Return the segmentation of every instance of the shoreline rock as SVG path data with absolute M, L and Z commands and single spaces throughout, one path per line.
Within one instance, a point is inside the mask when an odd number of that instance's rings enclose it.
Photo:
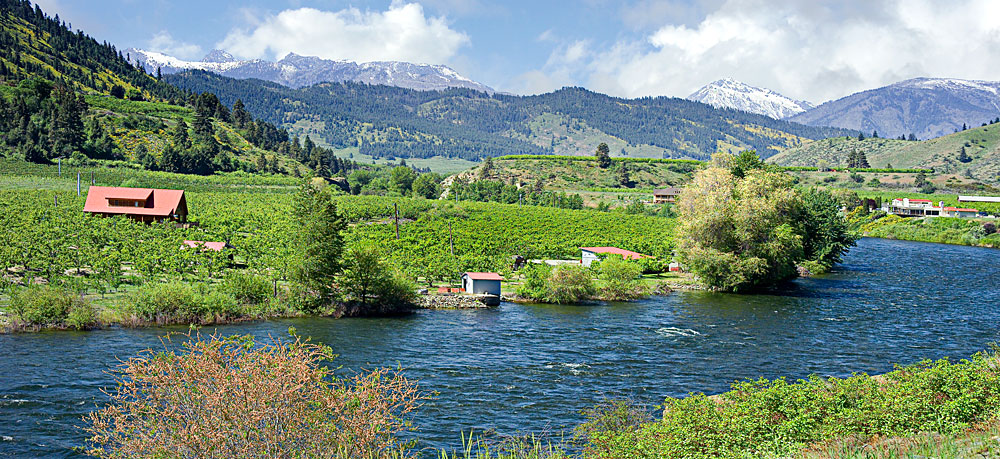
M 442 294 L 429 294 L 427 295 L 418 295 L 416 303 L 418 309 L 484 309 L 499 306 L 501 298 L 489 295 L 464 295 Z

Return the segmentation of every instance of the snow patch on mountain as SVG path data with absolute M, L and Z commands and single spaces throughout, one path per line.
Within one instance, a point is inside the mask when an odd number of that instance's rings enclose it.
M 273 82 L 294 88 L 309 86 L 323 82 L 363 82 L 369 84 L 381 84 L 419 90 L 441 90 L 449 88 L 465 88 L 494 93 L 492 88 L 461 75 L 447 66 L 408 63 L 395 61 L 358 63 L 344 60 L 331 60 L 289 53 L 276 62 L 260 60 L 239 60 L 224 50 L 213 50 L 200 61 L 187 61 L 161 53 L 133 48 L 125 50 L 131 62 L 140 63 L 150 72 L 155 72 L 158 67 L 163 74 L 175 73 L 187 70 L 202 70 L 238 79 L 255 78 Z
M 781 119 L 801 113 L 813 108 L 813 104 L 808 102 L 795 100 L 768 89 L 752 86 L 732 79 L 728 78 L 715 81 L 703 87 L 686 98 L 690 100 L 705 103 L 714 107 L 733 109 L 763 115 L 777 119 Z

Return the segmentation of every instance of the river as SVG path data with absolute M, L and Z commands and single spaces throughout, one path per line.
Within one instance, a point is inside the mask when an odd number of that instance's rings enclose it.
M 632 303 L 579 306 L 542 306 L 505 303 L 495 310 L 457 311 L 422 311 L 410 317 L 387 319 L 306 319 L 274 321 L 219 327 L 222 333 L 283 334 L 292 325 L 302 334 L 333 347 L 345 374 L 365 368 L 401 365 L 423 390 L 438 393 L 416 413 L 420 447 L 460 448 L 462 431 L 491 428 L 503 434 L 531 431 L 559 432 L 581 422 L 580 411 L 607 397 L 628 397 L 652 407 L 667 397 L 698 391 L 718 394 L 736 379 L 766 377 L 846 376 L 853 372 L 881 373 L 892 369 L 894 363 L 910 363 L 926 358 L 964 358 L 1000 339 L 1000 252 L 991 249 L 863 238 L 831 274 L 796 281 L 766 294 L 747 295 L 683 292 Z M 0 457 L 69 457 L 82 442 L 81 416 L 105 399 L 98 391 L 112 380 L 105 372 L 120 358 L 126 358 L 147 347 L 157 346 L 163 333 L 183 327 L 0 335 Z

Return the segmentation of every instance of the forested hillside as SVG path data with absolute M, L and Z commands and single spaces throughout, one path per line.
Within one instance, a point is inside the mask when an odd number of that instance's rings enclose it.
M 148 99 L 180 99 L 184 97 L 183 91 L 164 83 L 129 63 L 114 46 L 106 42 L 101 43 L 79 31 L 75 32 L 57 16 L 49 17 L 37 6 L 26 0 L 0 0 L 0 77 L 9 80 L 19 80 L 32 76 L 43 78 L 75 90 L 90 90 L 127 97 L 134 100 Z
M 338 158 L 328 149 L 319 147 L 309 139 L 290 138 L 287 131 L 263 120 L 255 120 L 240 100 L 222 104 L 214 94 L 185 92 L 130 64 L 125 56 L 108 43 L 101 43 L 79 31 L 75 32 L 57 16 L 51 17 L 25 0 L 1 0 L 3 8 L 0 12 L 0 137 L 0 156 L 42 164 L 61 158 L 77 163 L 99 162 L 107 167 L 128 167 L 171 172 L 202 174 L 236 171 L 298 175 L 311 169 L 320 176 L 347 176 L 350 171 L 374 168 Z
M 215 93 L 227 104 L 241 98 L 256 117 L 286 127 L 292 132 L 315 134 L 335 148 L 357 148 L 359 153 L 379 157 L 431 157 L 440 155 L 468 159 L 515 154 L 551 154 L 590 155 L 597 143 L 608 143 L 614 156 L 706 159 L 714 152 L 755 149 L 765 157 L 812 139 L 853 134 L 843 129 L 809 127 L 733 110 L 719 110 L 697 102 L 665 97 L 633 99 L 614 98 L 577 87 L 536 96 L 491 95 L 470 90 L 423 91 L 350 83 L 326 83 L 296 90 L 260 80 L 237 80 L 199 71 L 168 75 L 163 79 L 189 91 Z

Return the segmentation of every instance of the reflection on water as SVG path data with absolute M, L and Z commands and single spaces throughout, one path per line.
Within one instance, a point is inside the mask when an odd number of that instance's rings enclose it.
M 401 365 L 426 390 L 440 394 L 419 411 L 421 446 L 459 448 L 462 430 L 494 428 L 503 433 L 571 428 L 581 420 L 580 411 L 605 397 L 630 397 L 652 406 L 668 396 L 680 396 L 693 391 L 722 392 L 736 379 L 785 376 L 796 379 L 811 374 L 847 376 L 853 371 L 880 372 L 891 370 L 893 363 L 913 362 L 924 358 L 965 357 L 1000 338 L 1000 291 L 995 263 L 1000 252 L 989 249 L 866 239 L 829 275 L 800 280 L 765 294 L 745 296 L 701 292 L 679 293 L 634 303 L 581 306 L 526 306 L 506 303 L 492 311 L 423 311 L 410 317 L 383 319 L 302 319 L 219 327 L 223 333 L 284 334 L 288 327 L 333 347 L 345 374 L 366 368 Z M 159 335 L 178 329 L 108 330 L 85 333 L 58 332 L 0 337 L 0 455 L 71 457 L 70 447 L 81 445 L 80 416 L 104 400 L 98 389 L 111 381 L 104 372 L 120 357 L 129 357 L 142 348 L 159 345 Z

